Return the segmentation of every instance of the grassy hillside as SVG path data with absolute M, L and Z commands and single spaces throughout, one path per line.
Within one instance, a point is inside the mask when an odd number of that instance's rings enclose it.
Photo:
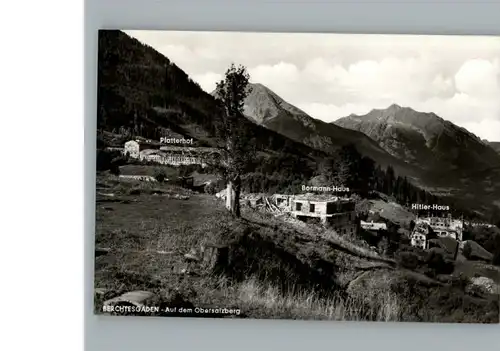
M 408 268 L 408 264 L 377 253 L 361 240 L 291 220 L 285 220 L 244 208 L 242 220 L 231 218 L 217 198 L 164 184 L 121 183 L 112 176 L 100 174 L 98 178 L 98 190 L 97 205 L 96 245 L 100 252 L 95 261 L 95 285 L 102 294 L 96 296 L 96 309 L 104 299 L 132 290 L 145 290 L 155 292 L 157 300 L 154 304 L 167 305 L 180 300 L 184 305 L 241 308 L 243 318 L 280 318 L 397 321 L 498 322 L 498 297 L 494 295 L 469 295 L 460 286 L 461 279 L 450 279 L 451 283 L 443 283 L 435 277 L 423 274 L 421 270 Z M 183 255 L 210 242 L 227 250 L 226 260 L 218 262 L 213 272 L 203 271 L 200 266 L 188 266 Z M 186 275 L 185 268 L 193 273 Z

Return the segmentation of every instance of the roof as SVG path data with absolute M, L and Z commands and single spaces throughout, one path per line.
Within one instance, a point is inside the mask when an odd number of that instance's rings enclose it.
M 153 149 L 145 149 L 147 150 L 142 150 L 140 153 L 140 155 L 144 156 L 157 155 L 165 157 L 168 156 L 165 153 L 159 150 Z
M 363 226 L 371 227 L 371 228 L 379 230 L 379 229 L 383 229 L 387 230 L 387 226 L 386 223 L 382 222 L 376 222 L 370 221 L 372 222 L 366 222 L 361 220 L 360 224 Z
M 109 146 L 110 147 L 106 147 L 105 150 L 113 151 L 117 150 L 115 151 L 121 151 L 125 148 L 121 147 Z
M 134 142 L 132 143 L 136 143 L 140 145 L 141 146 L 152 146 L 157 148 L 158 147 L 162 145 L 158 142 L 149 141 L 135 140 L 130 140 L 124 143 L 127 144 Z
M 450 237 L 441 237 L 437 239 L 438 241 L 438 245 L 445 250 L 450 253 L 454 253 L 456 249 L 458 246 L 458 241 Z
M 476 242 L 471 240 L 467 240 L 464 245 L 465 249 L 465 246 L 469 246 L 471 252 L 469 253 L 470 257 L 478 258 L 484 260 L 488 261 L 492 259 L 493 255 Z
M 218 153 L 222 152 L 220 150 L 216 148 L 206 147 L 188 147 L 176 146 L 172 146 L 168 145 L 170 146 L 162 146 L 161 145 L 160 150 L 165 151 L 175 151 L 199 153 L 208 153 L 206 152 L 213 153 Z
M 293 197 L 293 200 L 304 201 L 308 201 L 327 202 L 352 202 L 352 200 L 347 198 L 344 198 L 332 195 L 324 194 L 319 194 L 305 193 L 307 194 L 297 195 Z

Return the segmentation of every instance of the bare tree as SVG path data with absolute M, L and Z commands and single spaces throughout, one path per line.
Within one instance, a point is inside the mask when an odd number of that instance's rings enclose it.
M 244 101 L 250 92 L 248 84 L 249 82 L 249 75 L 245 67 L 240 65 L 237 68 L 233 63 L 225 73 L 225 78 L 216 84 L 216 97 L 221 102 L 224 112 L 222 122 L 217 126 L 218 132 L 225 142 L 223 153 L 224 155 L 224 176 L 227 182 L 226 201 L 226 207 L 235 217 L 240 217 L 240 207 L 241 177 L 244 170 L 255 153 L 255 144 L 251 137 L 247 134 L 247 130 L 243 125 L 244 118 L 243 113 Z

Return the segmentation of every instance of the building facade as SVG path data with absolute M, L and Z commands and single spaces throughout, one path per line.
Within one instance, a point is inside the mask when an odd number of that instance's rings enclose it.
M 158 143 L 151 143 L 145 142 L 138 140 L 129 140 L 131 141 L 127 141 L 124 145 L 123 151 L 124 155 L 134 158 L 139 159 L 141 151 L 148 150 L 157 150 L 162 146 Z
M 429 232 L 428 229 L 427 224 L 423 223 L 417 223 L 415 226 L 414 230 L 413 230 L 410 238 L 412 246 L 420 248 L 425 250 L 427 247 L 427 236 Z
M 143 181 L 148 182 L 157 182 L 156 178 L 152 177 L 154 176 L 140 175 L 119 175 L 119 178 L 125 180 Z
M 464 227 L 462 219 L 453 219 L 450 214 L 445 217 L 432 216 L 424 217 L 417 217 L 415 221 L 415 227 L 411 235 L 411 245 L 417 247 L 424 249 L 428 248 L 428 236 L 431 231 L 435 233 L 437 237 L 450 237 L 460 242 L 463 240 L 463 229 Z
M 204 167 L 211 163 L 221 163 L 221 153 L 218 149 L 205 147 L 189 147 L 167 146 L 162 146 L 161 144 L 149 143 L 137 140 L 130 140 L 124 144 L 123 153 L 128 156 L 143 161 L 148 161 L 161 164 L 177 166 L 184 165 L 200 165 Z
M 438 237 L 451 237 L 462 242 L 464 225 L 462 219 L 453 219 L 450 214 L 445 217 L 432 216 L 424 217 L 420 217 L 416 218 L 416 224 L 426 224 L 435 232 Z
M 290 200 L 291 215 L 296 218 L 302 220 L 317 218 L 320 222 L 333 228 L 339 234 L 352 234 L 356 233 L 355 214 L 355 204 L 353 200 L 334 197 L 328 197 L 309 195 L 307 196 L 296 196 Z

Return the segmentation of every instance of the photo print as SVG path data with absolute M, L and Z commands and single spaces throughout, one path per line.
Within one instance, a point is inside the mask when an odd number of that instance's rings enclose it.
M 96 315 L 366 321 L 464 323 L 499 323 L 500 249 L 500 36 L 468 36 L 171 31 L 135 30 L 100 30 L 98 35 L 95 258 L 94 269 L 94 311 Z

